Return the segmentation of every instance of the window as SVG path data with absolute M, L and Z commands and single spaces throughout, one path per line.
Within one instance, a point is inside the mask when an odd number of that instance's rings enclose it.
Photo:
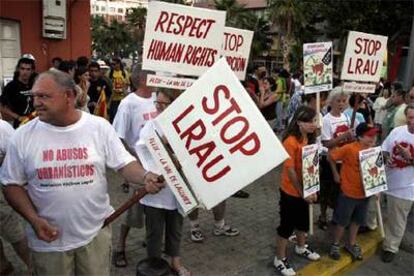
M 103 12 L 107 11 L 106 10 L 105 6 L 101 6 L 101 11 Z
M 109 10 L 111 13 L 115 13 L 115 8 L 114 7 L 110 7 Z
M 124 14 L 122 13 L 124 12 L 122 8 L 118 8 L 118 13 Z
M 98 13 L 99 11 L 99 6 L 95 6 L 95 9 Z

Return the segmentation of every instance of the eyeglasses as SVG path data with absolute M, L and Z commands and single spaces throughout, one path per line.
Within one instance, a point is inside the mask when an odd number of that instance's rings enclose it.
M 154 101 L 154 104 L 158 107 L 164 107 L 164 108 L 171 104 L 171 102 Z

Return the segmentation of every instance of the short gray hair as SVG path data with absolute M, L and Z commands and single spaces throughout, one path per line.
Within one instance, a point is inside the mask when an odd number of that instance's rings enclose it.
M 74 91 L 75 95 L 79 94 L 76 88 L 76 84 L 72 77 L 68 74 L 55 69 L 52 69 L 47 71 L 40 74 L 37 79 L 36 82 L 45 77 L 51 77 L 57 85 L 58 84 L 61 88 L 65 89 L 69 89 L 73 91 Z
M 131 80 L 132 84 L 136 90 L 140 86 L 140 82 L 144 80 L 145 81 L 146 81 L 147 75 L 153 72 L 145 70 L 143 70 L 141 65 L 138 64 L 134 66 L 131 73 Z
M 332 102 L 337 98 L 341 96 L 349 97 L 349 93 L 344 91 L 342 86 L 336 86 L 329 94 L 327 100 L 327 105 L 330 106 L 331 106 Z

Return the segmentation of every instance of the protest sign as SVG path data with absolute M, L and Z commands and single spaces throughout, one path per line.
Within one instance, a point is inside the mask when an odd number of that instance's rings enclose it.
M 346 80 L 366 82 L 378 82 L 380 78 L 385 54 L 387 46 L 387 37 L 383 36 L 364 33 L 360 32 L 350 31 L 348 37 L 347 44 L 341 75 L 341 80 Z
M 245 77 L 248 63 L 253 35 L 254 33 L 251 31 L 233 28 L 229 27 L 225 27 L 223 45 L 222 51 L 222 55 L 226 57 L 227 61 L 231 68 L 239 79 L 244 81 Z
M 332 88 L 333 75 L 332 64 L 332 42 L 319 42 L 317 43 L 308 43 L 303 45 L 303 56 L 304 78 L 305 94 L 331 90 Z
M 197 8 L 189 6 L 168 3 L 155 1 L 148 2 L 148 10 L 144 43 L 143 62 L 143 69 L 148 70 L 169 72 L 192 76 L 198 76 L 202 74 L 220 58 L 226 13 L 223 11 Z
M 319 191 L 320 190 L 319 167 L 319 147 L 317 144 L 308 145 L 302 148 L 302 169 L 303 191 L 303 197 L 305 198 Z
M 193 211 L 198 206 L 198 202 L 185 182 L 175 166 L 157 133 L 154 130 L 152 134 L 146 141 L 146 145 L 148 149 L 151 154 L 155 164 L 161 170 L 161 174 L 163 175 L 165 180 L 180 206 L 184 214 L 187 214 Z
M 196 197 L 206 208 L 210 209 L 283 162 L 288 156 L 283 147 L 268 124 L 223 57 L 153 121 L 161 129 L 173 150 Z
M 366 93 L 374 93 L 376 88 L 376 85 L 371 83 L 350 82 L 345 82 L 343 85 L 343 91 L 346 92 Z
M 387 183 L 385 170 L 384 159 L 382 153 L 381 147 L 376 147 L 365 150 L 360 151 L 359 154 L 360 167 L 362 179 L 363 187 L 364 185 L 365 196 L 368 197 L 374 194 L 388 190 L 387 189 Z
M 170 88 L 173 89 L 184 90 L 191 86 L 195 81 L 194 79 L 188 78 L 180 78 L 165 76 L 151 74 L 147 74 L 147 86 L 158 87 Z

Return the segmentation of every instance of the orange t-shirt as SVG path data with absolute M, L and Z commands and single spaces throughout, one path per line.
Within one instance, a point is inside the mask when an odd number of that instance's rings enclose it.
M 288 154 L 289 154 L 290 158 L 285 161 L 283 167 L 281 178 L 281 189 L 286 193 L 292 196 L 297 197 L 301 197 L 301 194 L 294 185 L 289 178 L 288 173 L 288 169 L 292 168 L 295 170 L 297 177 L 300 183 L 302 180 L 302 148 L 307 145 L 307 140 L 300 141 L 294 136 L 290 136 L 284 140 L 283 145 Z
M 349 197 L 358 199 L 365 198 L 365 195 L 362 183 L 361 177 L 359 157 L 359 152 L 363 149 L 360 143 L 357 141 L 332 150 L 329 153 L 333 161 L 342 161 L 342 164 L 340 172 L 341 182 L 341 189 L 344 194 Z

